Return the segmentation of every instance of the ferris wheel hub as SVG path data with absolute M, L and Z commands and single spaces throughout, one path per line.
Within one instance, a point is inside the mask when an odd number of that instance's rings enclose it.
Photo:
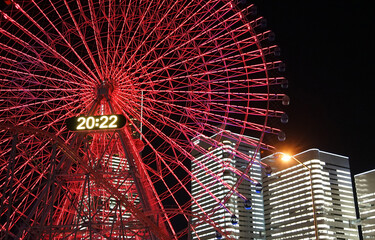
M 105 80 L 99 85 L 98 84 L 97 91 L 97 97 L 100 99 L 104 98 L 108 99 L 113 91 L 113 85 L 109 82 Z

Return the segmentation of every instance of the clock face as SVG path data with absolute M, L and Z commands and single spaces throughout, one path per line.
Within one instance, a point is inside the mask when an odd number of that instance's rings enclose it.
M 125 116 L 117 114 L 113 114 L 115 115 L 110 115 L 88 116 L 82 116 L 74 117 L 67 119 L 66 123 L 68 130 L 73 131 L 81 131 L 100 130 L 104 130 L 119 129 L 125 126 L 126 120 Z

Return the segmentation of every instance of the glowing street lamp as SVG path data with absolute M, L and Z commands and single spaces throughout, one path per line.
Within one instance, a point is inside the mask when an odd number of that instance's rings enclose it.
M 280 159 L 286 162 L 291 160 L 292 159 L 296 161 L 308 170 L 310 181 L 311 195 L 313 212 L 314 228 L 315 232 L 315 236 L 316 240 L 318 240 L 318 236 L 317 219 L 316 212 L 314 195 L 313 190 L 312 173 L 312 169 L 308 167 L 303 163 L 299 160 L 293 156 L 283 153 L 281 153 Z
M 281 160 L 286 162 L 289 161 L 292 157 L 290 155 L 286 154 L 282 154 L 281 159 Z

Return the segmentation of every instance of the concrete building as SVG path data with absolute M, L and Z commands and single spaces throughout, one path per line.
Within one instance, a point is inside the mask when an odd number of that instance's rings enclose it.
M 266 239 L 275 240 L 296 239 L 294 240 L 315 239 L 315 233 L 313 201 L 315 205 L 315 211 L 318 239 L 338 239 L 342 240 L 359 239 L 357 227 L 350 224 L 350 221 L 356 218 L 351 177 L 348 157 L 338 155 L 314 149 L 311 149 L 295 155 L 287 162 L 283 162 L 280 158 L 280 154 L 274 154 L 261 160 L 272 167 L 272 175 L 263 174 L 263 189 L 265 220 Z
M 375 239 L 375 169 L 370 171 L 355 175 L 354 177 L 355 181 L 357 197 L 360 218 L 358 222 L 361 226 L 362 230 L 362 235 L 363 239 Z
M 252 202 L 252 209 L 245 209 L 243 199 L 234 194 L 230 198 L 225 205 L 230 211 L 236 215 L 239 224 L 233 225 L 231 222 L 231 215 L 215 201 L 215 200 L 203 187 L 193 180 L 191 187 L 191 193 L 198 203 L 192 205 L 192 211 L 193 215 L 199 215 L 202 211 L 209 213 L 216 209 L 215 213 L 210 217 L 214 222 L 220 226 L 223 231 L 234 239 L 257 239 L 259 240 L 264 239 L 264 216 L 262 195 L 251 182 L 245 180 L 239 185 L 238 190 L 245 197 Z M 192 155 L 196 158 L 197 163 L 192 162 L 192 172 L 205 187 L 214 194 L 216 198 L 222 200 L 230 190 L 216 179 L 202 167 L 202 164 L 224 181 L 228 186 L 232 186 L 236 183 L 238 176 L 234 174 L 230 167 L 243 171 L 249 162 L 233 154 L 233 149 L 237 148 L 240 152 L 250 156 L 254 155 L 254 147 L 241 143 L 238 147 L 235 141 L 221 136 L 220 142 L 220 146 L 214 147 L 206 142 L 211 141 L 206 137 L 200 136 L 193 140 L 198 147 L 205 149 L 204 153 L 201 151 L 194 151 Z M 197 234 L 201 240 L 216 239 L 216 232 L 214 228 L 208 224 L 201 223 L 196 226 L 200 219 L 192 217 L 191 224 L 196 227 L 191 239 L 198 239 Z M 261 169 L 260 165 L 255 163 L 251 168 L 249 175 L 257 181 L 261 181 Z M 257 153 L 256 157 L 259 161 L 261 156 Z M 229 167 L 223 168 L 222 164 L 226 164 Z M 210 138 L 215 138 L 215 135 Z M 202 209 L 197 206 L 200 205 Z

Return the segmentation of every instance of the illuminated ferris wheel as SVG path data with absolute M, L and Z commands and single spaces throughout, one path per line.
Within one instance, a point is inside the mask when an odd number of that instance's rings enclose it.
M 3 2 L 0 16 L 0 239 L 183 239 L 189 234 L 198 236 L 194 229 L 201 223 L 208 223 L 221 235 L 230 240 L 232 234 L 222 229 L 212 219 L 214 212 L 206 212 L 191 193 L 191 181 L 197 182 L 229 215 L 235 215 L 225 206 L 229 195 L 237 195 L 246 203 L 250 202 L 236 190 L 241 180 L 257 184 L 248 173 L 257 155 L 244 155 L 234 147 L 233 152 L 247 161 L 247 167 L 241 170 L 229 168 L 239 178 L 235 184 L 229 185 L 191 154 L 194 150 L 206 155 L 208 148 L 198 148 L 194 141 L 199 137 L 212 147 L 222 146 L 221 137 L 232 139 L 236 142 L 245 142 L 258 152 L 272 147 L 262 142 L 266 135 L 274 135 L 283 141 L 284 133 L 269 125 L 270 119 L 277 118 L 287 121 L 285 113 L 271 108 L 288 102 L 287 96 L 279 93 L 286 80 L 278 74 L 284 69 L 284 64 L 277 60 L 278 46 L 272 45 L 273 33 L 264 29 L 264 21 L 261 17 L 248 19 L 254 5 L 239 9 L 231 0 L 193 1 L 165 1 L 119 0 L 95 1 L 91 0 L 27 1 L 8 0 Z M 206 187 L 191 170 L 191 163 L 198 164 L 214 180 L 225 186 L 227 193 L 225 198 L 217 198 L 213 190 Z M 191 211 L 192 205 L 201 209 L 199 215 Z M 200 220 L 192 224 L 188 222 L 192 217 Z

